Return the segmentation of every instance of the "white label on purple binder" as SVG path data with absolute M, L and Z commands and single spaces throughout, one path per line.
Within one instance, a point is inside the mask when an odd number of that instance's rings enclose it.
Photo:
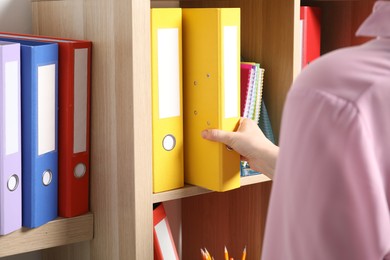
M 165 28 L 163 29 L 158 29 L 157 35 L 158 53 L 157 57 L 158 63 L 158 91 L 159 113 L 159 119 L 180 116 L 180 78 L 179 33 L 178 28 Z
M 6 62 L 4 71 L 5 77 L 5 115 L 5 154 L 8 155 L 18 152 L 19 148 L 19 113 L 20 109 L 19 94 L 19 62 L 17 61 Z
M 88 91 L 87 87 L 88 64 L 88 51 L 87 47 L 82 49 L 76 49 L 74 56 L 74 116 L 74 123 L 73 150 L 74 153 L 85 152 L 87 148 L 87 109 Z
M 238 30 L 237 26 L 224 26 L 223 31 L 223 63 L 224 69 L 223 73 L 224 97 L 224 117 L 228 118 L 239 117 L 239 112 L 238 95 L 239 91 L 238 58 L 238 43 L 237 45 Z
M 54 63 L 49 65 L 39 66 L 38 69 L 38 156 L 55 150 L 55 137 L 56 133 L 55 122 L 55 114 L 56 110 L 55 103 L 55 75 L 56 68 Z

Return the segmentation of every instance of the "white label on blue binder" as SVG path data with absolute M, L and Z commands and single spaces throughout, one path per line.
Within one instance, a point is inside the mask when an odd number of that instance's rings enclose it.
M 88 61 L 88 51 L 87 47 L 82 49 L 76 49 L 74 56 L 74 112 L 73 116 L 74 120 L 73 151 L 74 153 L 85 152 L 87 147 L 87 102 L 88 94 L 87 90 Z
M 19 61 L 11 61 L 5 63 L 5 72 L 4 70 L 5 78 L 4 82 L 5 84 L 5 134 L 5 154 L 8 155 L 18 152 L 19 148 L 19 113 L 20 109 L 19 94 Z
M 160 247 L 162 253 L 163 259 L 177 259 L 176 256 L 173 245 L 174 242 L 173 242 L 172 238 L 168 229 L 167 223 L 165 219 L 164 219 L 158 223 L 155 227 L 158 243 Z
M 55 122 L 55 113 L 56 109 L 55 104 L 55 75 L 56 68 L 54 63 L 49 65 L 39 66 L 38 69 L 38 136 L 38 155 L 41 155 L 51 151 L 55 150 L 55 137 L 56 133 Z
M 237 59 L 238 55 L 238 46 L 237 44 L 238 30 L 237 26 L 224 26 L 223 31 L 223 56 L 224 60 L 223 64 L 224 68 L 224 104 L 225 118 L 231 118 L 239 116 L 238 94 L 239 93 L 238 89 L 239 85 L 238 68 L 239 64 Z
M 157 36 L 158 50 L 157 48 L 158 56 L 157 54 L 158 66 L 158 91 L 159 113 L 159 119 L 180 116 L 180 77 L 179 42 L 179 33 L 178 28 L 165 28 L 163 29 L 158 29 Z

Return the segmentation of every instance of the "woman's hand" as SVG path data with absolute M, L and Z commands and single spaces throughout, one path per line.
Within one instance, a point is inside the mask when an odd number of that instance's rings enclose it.
M 246 118 L 241 118 L 239 126 L 236 132 L 230 132 L 217 129 L 209 129 L 202 131 L 201 135 L 205 139 L 223 143 L 229 146 L 241 155 L 249 164 L 252 169 L 262 173 L 272 179 L 274 172 L 279 149 L 279 148 L 266 138 L 261 130 L 253 120 Z

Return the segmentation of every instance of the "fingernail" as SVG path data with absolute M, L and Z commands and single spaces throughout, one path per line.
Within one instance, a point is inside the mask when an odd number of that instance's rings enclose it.
M 207 130 L 203 130 L 201 133 L 202 138 L 206 138 L 208 130 L 207 132 Z

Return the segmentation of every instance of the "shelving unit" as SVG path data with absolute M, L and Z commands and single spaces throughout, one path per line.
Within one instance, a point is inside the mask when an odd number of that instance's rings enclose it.
M 0 237 L 0 256 L 15 254 L 42 249 L 43 260 L 153 259 L 152 203 L 171 200 L 179 201 L 181 205 L 182 247 L 182 259 L 198 259 L 200 247 L 206 245 L 218 259 L 223 257 L 216 252 L 222 252 L 223 246 L 227 245 L 232 255 L 238 256 L 246 244 L 249 259 L 260 259 L 262 238 L 272 182 L 262 175 L 241 178 L 242 187 L 228 192 L 219 193 L 188 185 L 181 189 L 152 195 L 151 148 L 151 86 L 150 59 L 150 7 L 240 7 L 242 20 L 241 37 L 242 56 L 247 60 L 259 61 L 265 69 L 264 97 L 276 136 L 278 136 L 283 105 L 290 85 L 299 71 L 299 0 L 190 0 L 174 1 L 154 0 L 150 1 L 140 0 L 32 0 L 34 33 L 48 35 L 93 40 L 92 86 L 91 159 L 91 213 L 77 218 L 56 220 L 36 230 L 28 231 L 23 229 L 8 236 Z M 306 1 L 323 8 L 323 53 L 338 47 L 359 43 L 352 35 L 355 27 L 371 10 L 373 0 L 352 1 Z

